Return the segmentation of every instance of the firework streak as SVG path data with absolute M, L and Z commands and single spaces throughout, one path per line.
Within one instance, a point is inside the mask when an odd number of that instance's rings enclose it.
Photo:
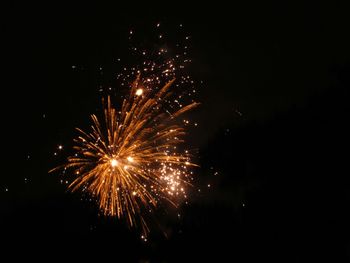
M 196 107 L 198 103 L 192 102 L 174 110 L 167 106 L 173 95 L 172 86 L 175 79 L 171 80 L 158 90 L 147 89 L 147 80 L 142 80 L 139 75 L 131 85 L 129 96 L 125 97 L 119 111 L 114 107 L 109 96 L 104 103 L 104 118 L 99 119 L 95 114 L 91 116 L 93 123 L 89 132 L 78 129 L 80 136 L 74 140 L 74 155 L 67 158 L 67 163 L 52 170 L 62 169 L 66 170 L 71 169 L 76 177 L 69 186 L 70 190 L 75 191 L 79 190 L 88 194 L 96 200 L 101 211 L 104 215 L 126 219 L 129 225 L 133 227 L 140 226 L 144 235 L 150 231 L 147 222 L 147 213 L 151 213 L 158 207 L 168 203 L 176 206 L 186 195 L 186 188 L 190 183 L 191 173 L 191 167 L 195 166 L 188 151 L 181 149 L 184 141 L 185 129 L 184 122 L 178 118 L 184 113 Z

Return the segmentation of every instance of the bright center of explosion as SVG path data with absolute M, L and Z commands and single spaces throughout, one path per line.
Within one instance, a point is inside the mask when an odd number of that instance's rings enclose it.
M 110 162 L 112 167 L 114 167 L 118 165 L 118 161 L 115 159 L 111 159 Z
M 139 88 L 141 89 L 137 89 L 135 94 L 138 96 L 142 95 L 143 93 L 143 89 Z

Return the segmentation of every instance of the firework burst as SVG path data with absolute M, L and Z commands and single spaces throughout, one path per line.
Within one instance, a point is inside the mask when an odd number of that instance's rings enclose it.
M 173 110 L 169 106 L 172 99 L 172 93 L 171 89 L 174 79 L 158 90 L 149 89 L 147 80 L 142 80 L 139 75 L 131 85 L 129 96 L 124 99 L 119 111 L 113 106 L 109 95 L 104 103 L 104 118 L 100 119 L 95 115 L 91 116 L 93 123 L 89 132 L 77 129 L 80 135 L 74 141 L 75 154 L 67 159 L 67 163 L 50 171 L 61 169 L 71 169 L 76 177 L 69 186 L 70 190 L 75 191 L 79 190 L 87 193 L 97 201 L 101 212 L 105 215 L 121 218 L 125 218 L 131 227 L 141 226 L 143 233 L 147 234 L 149 230 L 145 214 L 152 212 L 158 207 L 167 202 L 176 206 L 182 198 L 186 196 L 186 188 L 190 181 L 192 172 L 190 170 L 194 164 L 188 151 L 181 149 L 185 132 L 185 127 L 179 117 L 184 113 L 196 107 L 199 103 L 193 102 Z

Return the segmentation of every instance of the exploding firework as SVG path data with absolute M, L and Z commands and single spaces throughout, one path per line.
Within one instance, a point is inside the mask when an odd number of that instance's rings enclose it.
M 147 234 L 149 230 L 146 217 L 147 213 L 151 213 L 158 207 L 167 202 L 176 206 L 182 198 L 186 198 L 186 188 L 190 182 L 192 172 L 191 167 L 195 166 L 188 151 L 181 149 L 184 141 L 185 129 L 184 121 L 178 119 L 181 115 L 197 106 L 197 102 L 192 102 L 177 108 L 170 107 L 173 95 L 172 86 L 174 79 L 161 88 L 156 90 L 149 88 L 149 81 L 142 79 L 138 76 L 135 81 L 131 83 L 130 93 L 123 101 L 119 111 L 114 107 L 109 96 L 104 103 L 104 119 L 100 119 L 95 115 L 91 116 L 93 123 L 89 132 L 78 129 L 80 136 L 74 140 L 74 145 L 75 154 L 67 159 L 67 163 L 53 170 L 62 169 L 67 170 L 71 168 L 76 177 L 69 186 L 70 190 L 75 191 L 79 190 L 89 194 L 97 201 L 101 212 L 105 215 L 121 218 L 125 218 L 131 227 L 141 226 L 143 233 Z

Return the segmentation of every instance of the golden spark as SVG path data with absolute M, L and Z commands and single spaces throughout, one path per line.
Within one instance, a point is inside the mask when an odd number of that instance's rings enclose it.
M 79 129 L 80 136 L 74 140 L 75 144 L 75 154 L 67 158 L 67 163 L 52 170 L 49 172 L 59 169 L 73 169 L 72 175 L 76 176 L 68 188 L 72 191 L 80 190 L 89 194 L 96 200 L 102 213 L 108 216 L 115 216 L 126 219 L 131 227 L 141 226 L 144 235 L 148 235 L 149 229 L 145 215 L 162 205 L 164 201 L 176 206 L 181 198 L 186 196 L 185 190 L 190 180 L 191 173 L 189 169 L 195 165 L 191 160 L 188 151 L 181 151 L 179 145 L 184 142 L 185 129 L 182 121 L 177 121 L 182 114 L 196 107 L 198 103 L 194 102 L 171 112 L 169 105 L 172 93 L 170 89 L 174 81 L 174 79 L 157 91 L 147 90 L 139 75 L 131 85 L 130 94 L 122 103 L 120 111 L 113 107 L 109 96 L 105 105 L 103 123 L 95 115 L 91 116 L 93 122 L 90 133 Z

